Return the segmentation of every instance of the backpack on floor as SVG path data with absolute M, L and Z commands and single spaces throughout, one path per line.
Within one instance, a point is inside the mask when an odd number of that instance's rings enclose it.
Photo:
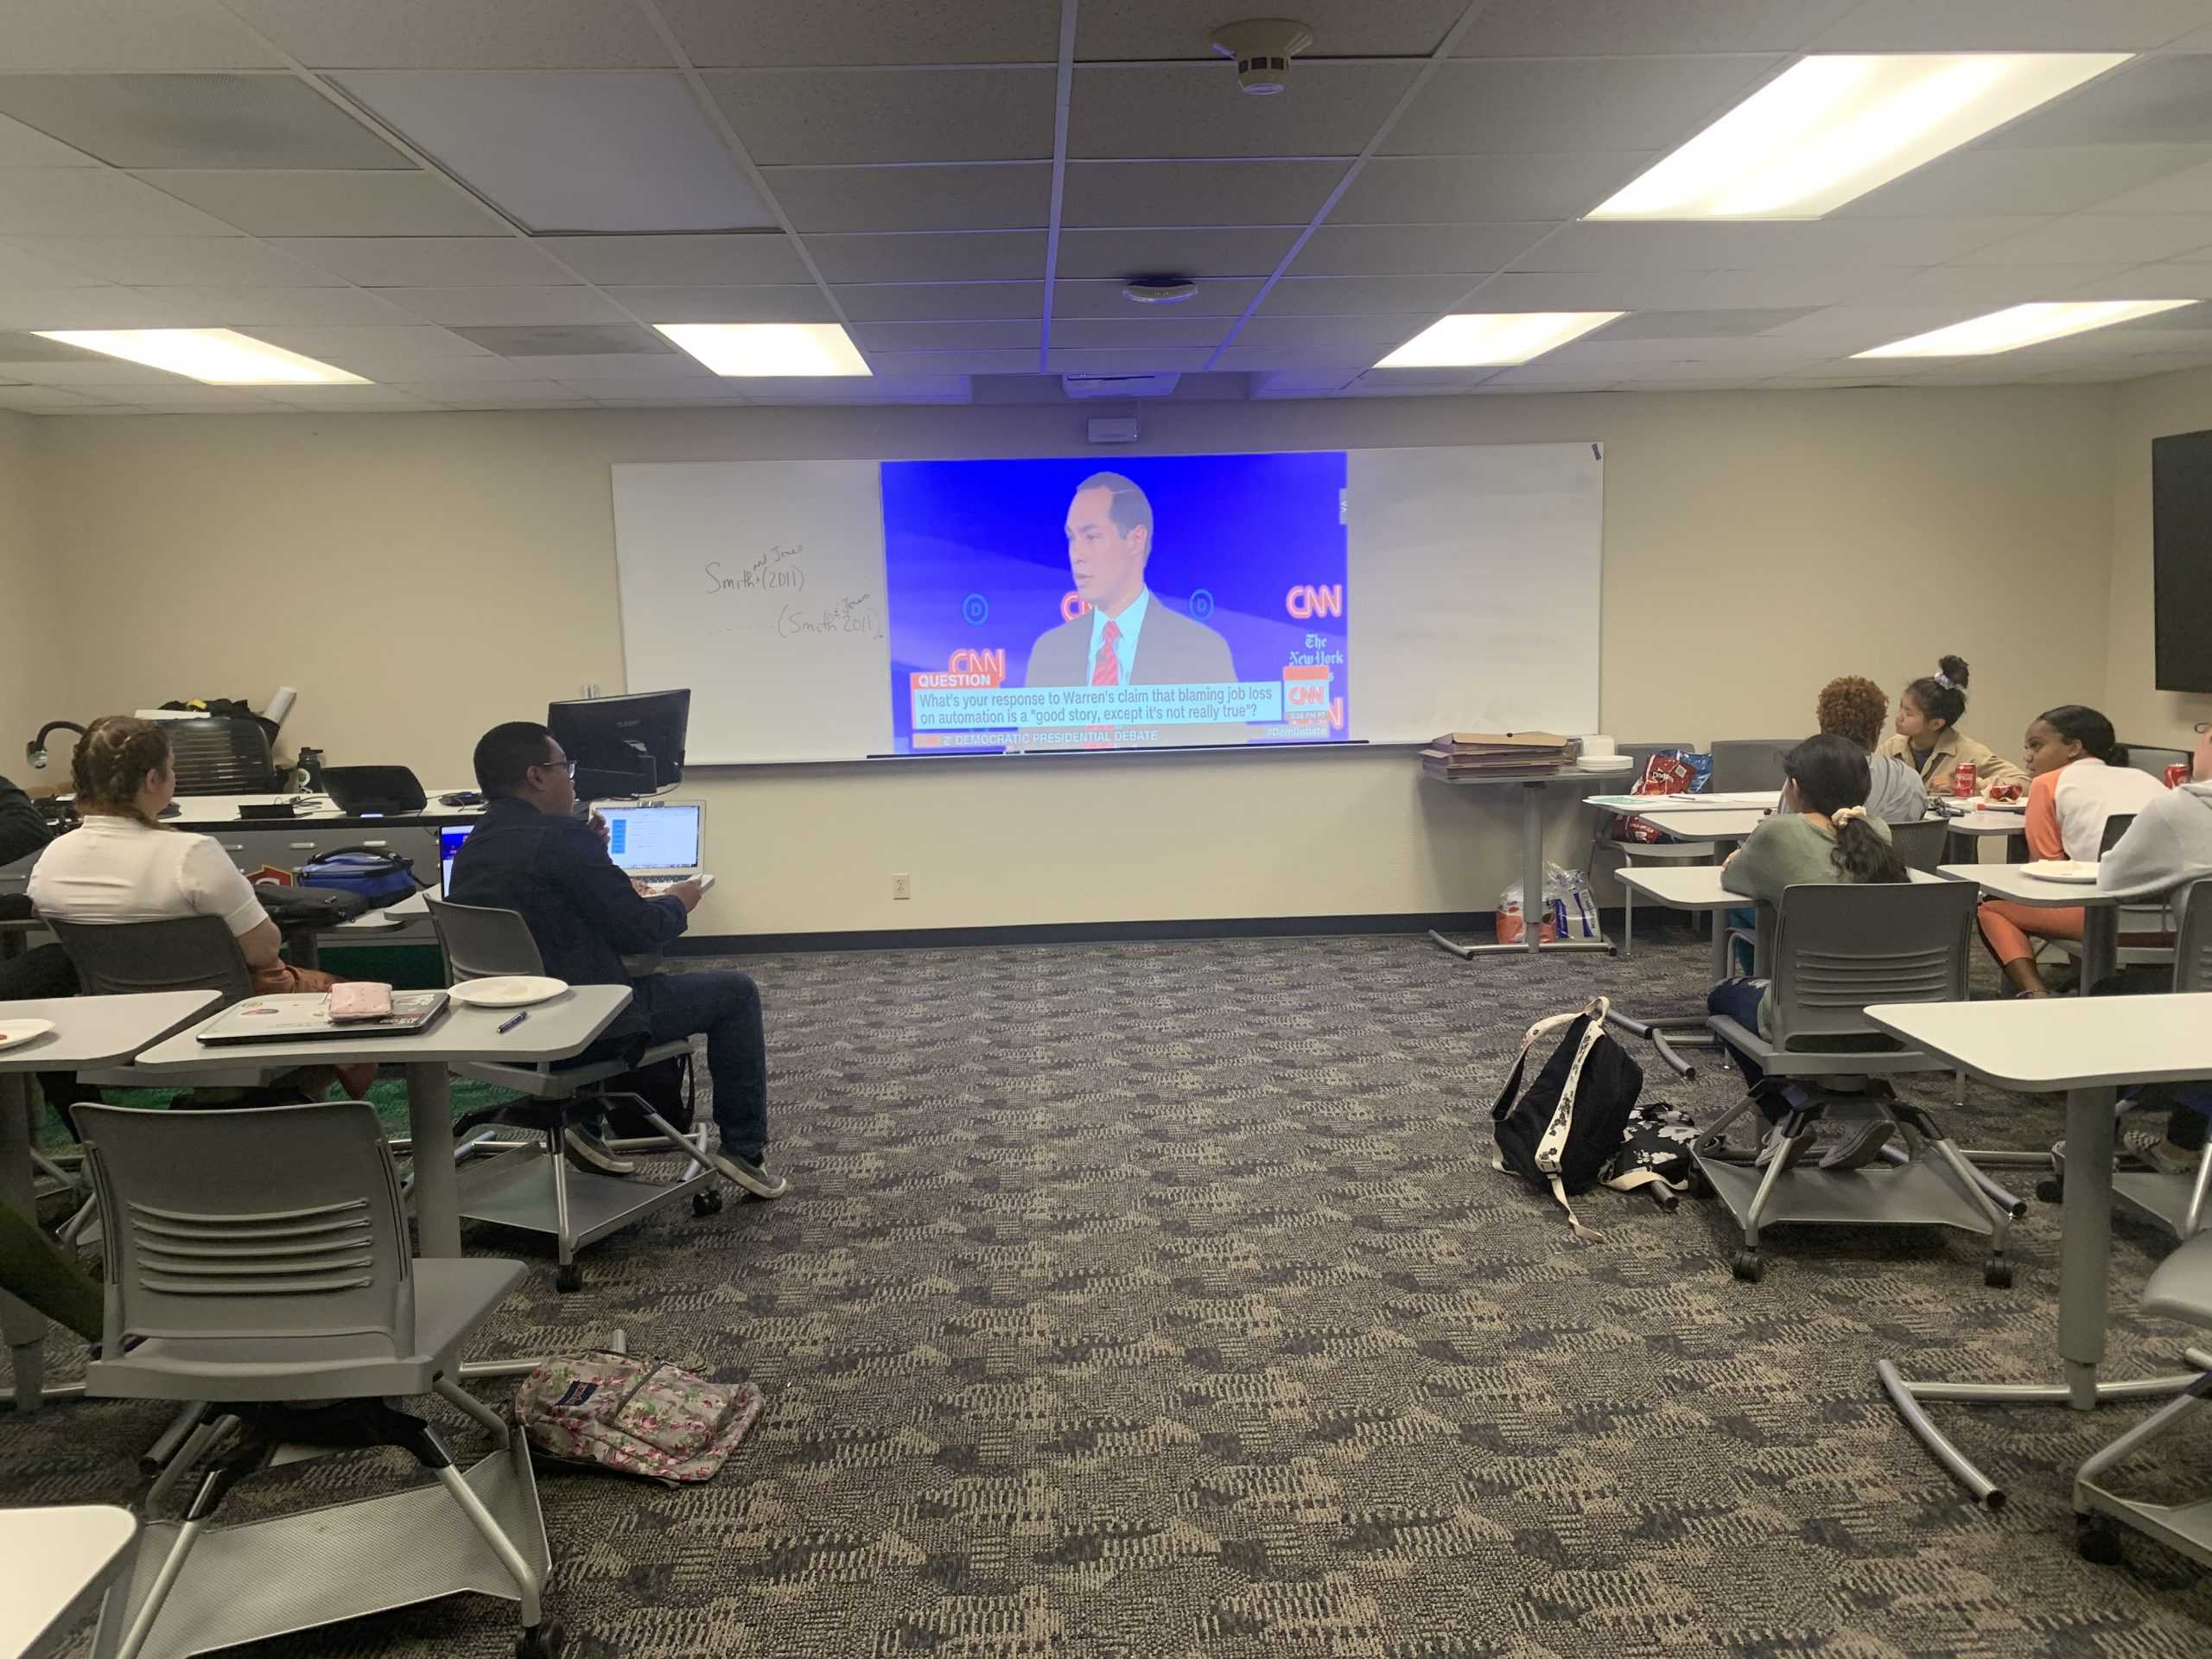
M 1642 1068 L 1603 1027 L 1610 1000 L 1599 995 L 1580 1009 L 1541 1020 L 1529 1029 L 1492 1111 L 1497 1150 L 1492 1167 L 1514 1173 L 1554 1198 L 1578 1237 L 1594 1239 L 1603 1236 L 1580 1223 L 1568 1199 L 1599 1182 L 1622 1148 L 1631 1109 L 1643 1084 Z M 1564 1027 L 1565 1034 L 1524 1093 L 1521 1085 L 1530 1052 L 1544 1037 Z
M 607 1121 L 618 1138 L 652 1138 L 660 1134 L 645 1116 L 645 1108 L 649 1107 L 679 1131 L 689 1135 L 696 1122 L 692 1055 L 686 1053 L 643 1065 L 608 1080 L 595 1091 L 607 1097 Z
M 524 1378 L 516 1395 L 516 1416 L 535 1449 L 556 1459 L 597 1465 L 671 1484 L 702 1482 L 711 1478 L 758 1419 L 765 1403 L 760 1389 L 750 1382 L 721 1385 L 661 1361 L 620 1353 L 594 1352 L 550 1359 Z

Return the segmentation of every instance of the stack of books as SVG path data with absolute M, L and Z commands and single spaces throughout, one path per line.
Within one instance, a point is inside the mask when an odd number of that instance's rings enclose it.
M 1579 745 L 1571 738 L 1548 733 L 1447 733 L 1438 737 L 1421 754 L 1425 774 L 1446 779 L 1457 779 L 1497 773 L 1553 772 L 1574 762 Z

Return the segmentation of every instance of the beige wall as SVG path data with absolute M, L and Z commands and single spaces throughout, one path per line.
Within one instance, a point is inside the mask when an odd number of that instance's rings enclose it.
M 66 657 L 69 707 L 82 716 L 189 693 L 264 696 L 280 682 L 302 692 L 288 734 L 348 762 L 406 761 L 435 786 L 462 783 L 474 734 L 594 681 L 620 684 L 608 464 L 631 460 L 1032 454 L 1082 450 L 1080 409 L 981 408 L 44 420 L 35 439 L 58 614 L 99 618 L 98 631 Z M 1893 688 L 1954 649 L 1975 661 L 1974 732 L 2008 746 L 2035 708 L 2105 685 L 2104 569 L 2112 523 L 2108 388 L 1162 404 L 1143 410 L 1148 451 L 1599 440 L 1607 443 L 1604 723 L 1621 739 L 1796 735 L 1809 728 L 1814 691 L 1833 673 L 1863 672 Z M 1494 794 L 1424 785 L 1408 752 L 1064 758 L 715 770 L 686 785 L 709 802 L 709 864 L 725 877 L 698 925 L 716 933 L 1452 910 L 1487 907 L 1518 860 L 1515 821 Z M 1579 863 L 1588 820 L 1562 810 L 1552 842 Z M 912 902 L 888 899 L 892 872 L 913 874 Z
M 2212 371 L 2197 371 L 2130 382 L 2119 387 L 2113 429 L 2113 512 L 2107 643 L 2108 671 L 2104 707 L 2123 739 L 2177 747 L 2194 747 L 2196 722 L 2212 718 L 2212 697 L 2159 691 L 2155 687 L 2152 500 L 2152 442 L 2155 437 L 2212 428 Z
M 40 683 L 53 665 L 43 630 L 25 625 L 25 619 L 42 613 L 47 570 L 39 524 L 32 442 L 34 423 L 29 416 L 0 410 L 0 616 L 7 619 L 4 644 L 0 644 L 0 772 L 28 785 L 19 746 L 49 716 Z

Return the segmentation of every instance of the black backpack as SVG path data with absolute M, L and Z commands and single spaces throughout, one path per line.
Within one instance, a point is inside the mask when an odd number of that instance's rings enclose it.
M 1642 1068 L 1603 1027 L 1610 1001 L 1600 995 L 1573 1013 L 1548 1018 L 1529 1027 L 1492 1111 L 1497 1150 L 1492 1166 L 1516 1174 L 1557 1201 L 1578 1236 L 1592 1239 L 1602 1236 L 1580 1222 L 1567 1200 L 1603 1179 L 1620 1151 L 1643 1081 Z M 1525 1092 L 1521 1088 L 1529 1054 L 1542 1038 L 1563 1027 L 1566 1033 Z

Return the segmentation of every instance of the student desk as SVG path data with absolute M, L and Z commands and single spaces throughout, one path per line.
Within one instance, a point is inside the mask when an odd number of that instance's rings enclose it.
M 140 1527 L 137 1516 L 125 1509 L 106 1505 L 54 1506 L 0 1510 L 0 1655 L 9 1659 L 40 1659 L 61 1651 L 63 1638 L 93 1607 L 124 1562 Z
M 193 1029 L 181 1031 L 139 1055 L 135 1065 L 149 1071 L 172 1071 L 181 1076 L 251 1063 L 283 1066 L 391 1062 L 404 1066 L 412 1148 L 419 1251 L 427 1257 L 461 1255 L 448 1065 L 473 1061 L 529 1065 L 570 1058 L 591 1046 L 632 998 L 628 986 L 581 985 L 528 1009 L 529 1019 L 504 1035 L 497 1028 L 521 1011 L 471 1007 L 453 1002 L 426 1031 L 410 1035 L 215 1046 L 200 1044 Z
M 2212 1077 L 2212 993 L 1871 1006 L 1867 1018 L 1898 1038 L 2002 1089 L 2066 1095 L 2068 1168 L 2063 1196 L 2058 1344 L 2065 1376 L 2063 1385 L 1907 1382 L 1889 1359 L 1877 1365 L 1881 1383 L 1914 1433 L 1980 1502 L 2001 1506 L 2003 1494 L 1923 1414 L 1920 1402 L 1948 1401 L 2009 1404 L 2064 1402 L 2084 1411 L 2103 1401 L 2152 1398 L 2179 1392 L 2196 1382 L 2199 1373 L 2100 1384 L 2107 1310 L 2115 1094 L 2120 1087 Z M 2190 1352 L 2189 1363 L 2212 1368 L 2212 1360 Z
M 0 1019 L 41 1019 L 53 1021 L 56 1029 L 27 1044 L 0 1051 L 0 1199 L 28 1217 L 35 1217 L 27 1073 L 92 1070 L 124 1061 L 206 1010 L 219 999 L 210 990 L 0 1002 Z M 11 1296 L 0 1294 L 0 1327 L 3 1327 L 13 1364 L 15 1406 L 24 1412 L 35 1410 L 48 1395 L 43 1387 L 44 1319 Z
M 1945 878 L 1976 883 L 1986 895 L 2011 900 L 2034 908 L 2082 908 L 2084 912 L 2081 985 L 2085 991 L 2111 976 L 2117 969 L 2120 910 L 2124 906 L 2162 899 L 2172 888 L 2172 883 L 2119 890 L 2103 889 L 2094 884 L 2056 881 L 2032 874 L 2026 865 L 1973 864 L 1939 865 L 1938 874 Z
M 1469 777 L 1438 780 L 1455 787 L 1475 788 L 1515 787 L 1521 793 L 1522 822 L 1521 878 L 1524 918 L 1522 943 L 1462 944 L 1432 929 L 1430 938 L 1465 961 L 1478 956 L 1519 952 L 1533 957 L 1541 952 L 1612 951 L 1613 944 L 1605 938 L 1541 941 L 1545 864 L 1542 843 L 1542 797 L 1547 789 L 1556 786 L 1586 786 L 1596 779 L 1618 780 L 1624 773 L 1619 769 L 1586 770 L 1578 766 L 1565 766 L 1551 771 L 1500 771 Z
M 1761 809 L 1681 810 L 1655 808 L 1635 815 L 1680 842 L 1740 842 L 1748 838 L 1771 812 Z

